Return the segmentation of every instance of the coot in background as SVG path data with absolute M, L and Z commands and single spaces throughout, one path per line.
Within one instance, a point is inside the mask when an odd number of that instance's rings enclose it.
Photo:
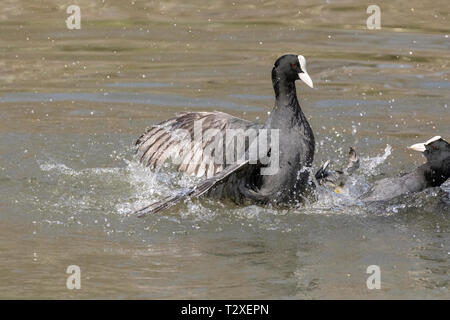
M 400 195 L 408 193 L 418 192 L 431 187 L 437 187 L 443 184 L 450 176 L 450 144 L 439 136 L 437 136 L 424 143 L 415 144 L 409 147 L 410 149 L 421 152 L 426 156 L 427 162 L 411 172 L 399 177 L 387 178 L 377 181 L 373 187 L 359 198 L 365 202 L 369 202 L 389 200 Z

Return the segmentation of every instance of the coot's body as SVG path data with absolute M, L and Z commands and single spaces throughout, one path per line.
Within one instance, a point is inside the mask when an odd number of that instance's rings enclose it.
M 156 167 L 176 153 L 181 163 L 178 170 L 208 178 L 197 185 L 170 196 L 137 211 L 140 216 L 166 209 L 187 196 L 195 197 L 208 193 L 220 198 L 228 197 L 238 202 L 249 201 L 260 203 L 288 204 L 300 200 L 307 184 L 309 169 L 313 161 L 315 144 L 313 132 L 299 105 L 296 93 L 295 81 L 300 79 L 313 88 L 312 81 L 306 71 L 306 62 L 303 56 L 285 55 L 276 60 L 272 72 L 272 81 L 275 93 L 275 106 L 264 126 L 259 124 L 237 118 L 221 112 L 202 112 L 184 113 L 151 128 L 136 141 L 137 151 L 141 156 L 140 161 L 145 165 Z M 226 157 L 220 157 L 223 161 L 217 161 L 217 154 L 204 152 L 211 149 L 215 137 L 234 129 L 255 130 L 257 136 L 245 136 L 247 157 L 245 161 L 230 163 Z M 259 152 L 256 161 L 249 160 L 250 146 L 260 140 L 261 128 L 270 133 L 271 140 L 278 137 L 277 141 L 271 141 L 266 155 Z M 200 142 L 194 141 L 191 149 L 180 155 L 180 150 L 191 144 L 197 122 L 202 122 L 202 131 L 205 138 Z M 174 134 L 182 129 L 187 135 Z M 276 130 L 278 135 L 271 136 Z M 227 142 L 220 141 L 225 146 Z
M 434 137 L 426 142 L 411 146 L 410 149 L 422 152 L 427 159 L 427 163 L 419 167 L 415 170 L 402 176 L 398 177 L 387 178 L 377 181 L 373 187 L 365 194 L 360 197 L 361 201 L 368 202 L 381 201 L 388 200 L 403 194 L 418 192 L 431 187 L 437 187 L 443 184 L 450 176 L 450 144 L 439 137 Z

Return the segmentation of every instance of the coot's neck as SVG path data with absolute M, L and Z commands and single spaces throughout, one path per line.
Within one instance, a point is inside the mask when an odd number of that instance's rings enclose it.
M 278 74 L 276 68 L 273 68 L 272 73 L 272 81 L 276 99 L 275 106 L 266 124 L 270 128 L 274 128 L 281 129 L 283 134 L 291 134 L 288 138 L 294 139 L 288 143 L 303 143 L 308 150 L 303 150 L 304 153 L 310 153 L 311 160 L 314 152 L 315 141 L 313 131 L 300 107 L 296 94 L 295 79 L 289 79 L 283 74 Z M 295 130 L 291 130 L 291 128 L 295 128 Z
M 279 74 L 275 68 L 273 68 L 272 73 L 272 82 L 275 93 L 276 100 L 276 104 L 275 109 L 280 108 L 284 109 L 285 108 L 291 109 L 295 113 L 302 112 L 299 104 L 297 99 L 295 83 L 295 79 L 289 79 L 283 74 Z
M 425 167 L 425 178 L 430 186 L 435 187 L 439 186 L 445 182 L 450 176 L 450 156 L 442 161 L 430 162 L 424 165 Z

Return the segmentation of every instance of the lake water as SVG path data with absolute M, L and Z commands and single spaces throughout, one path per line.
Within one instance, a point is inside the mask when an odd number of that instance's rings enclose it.
M 0 10 L 0 298 L 210 299 L 251 298 L 295 299 L 354 298 L 358 299 L 405 298 L 450 299 L 450 184 L 402 198 L 375 209 L 356 204 L 350 196 L 364 191 L 377 179 L 406 172 L 425 162 L 420 154 L 410 152 L 406 147 L 438 135 L 450 140 L 449 87 L 450 65 L 450 5 L 448 1 L 377 1 L 381 9 L 381 30 L 367 30 L 367 2 L 343 1 L 165 1 L 73 0 L 81 9 L 81 30 L 68 30 L 65 22 L 68 3 L 54 0 L 38 1 L 2 0 Z M 193 200 L 165 212 L 142 219 L 126 215 L 132 210 L 193 183 L 193 178 L 165 169 L 154 171 L 141 167 L 133 156 L 132 144 L 147 126 L 172 116 L 179 111 L 219 110 L 250 120 L 263 122 L 274 105 L 270 74 L 274 59 L 285 53 L 303 54 L 316 89 L 297 83 L 299 101 L 316 135 L 315 169 L 326 159 L 335 159 L 335 167 L 344 163 L 349 146 L 354 146 L 363 161 L 345 195 L 322 192 L 318 201 L 287 210 L 255 206 L 238 206 L 227 201 Z M 67 266 L 78 265 L 81 271 L 81 290 L 66 289 Z M 381 267 L 381 289 L 369 290 L 366 285 L 369 265 Z

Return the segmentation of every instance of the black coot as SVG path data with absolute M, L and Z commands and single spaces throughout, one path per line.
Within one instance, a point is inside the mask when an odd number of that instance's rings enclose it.
M 176 158 L 179 164 L 178 170 L 206 178 L 203 182 L 167 197 L 137 211 L 139 216 L 164 210 L 187 196 L 196 197 L 207 193 L 218 198 L 230 198 L 237 202 L 249 201 L 259 203 L 287 204 L 301 200 L 306 187 L 314 154 L 315 144 L 313 132 L 298 102 L 296 91 L 295 81 L 300 79 L 312 88 L 313 84 L 306 70 L 306 62 L 304 56 L 288 54 L 277 59 L 272 70 L 272 82 L 275 93 L 275 106 L 264 125 L 251 122 L 220 112 L 202 112 L 182 113 L 173 118 L 152 127 L 137 140 L 136 144 L 141 163 L 147 166 L 156 167 L 170 157 Z M 223 146 L 222 150 L 228 150 L 228 140 L 218 137 L 240 129 L 256 134 L 245 134 L 245 156 L 242 161 L 230 161 L 225 152 L 218 155 L 218 146 Z M 238 159 L 237 151 L 232 147 L 233 160 Z M 265 139 L 269 146 L 265 149 L 260 145 Z M 195 139 L 195 133 L 200 131 L 202 139 Z M 258 141 L 256 156 L 254 147 Z
M 365 194 L 360 197 L 361 201 L 368 202 L 381 201 L 388 200 L 403 194 L 417 192 L 421 191 L 427 188 L 441 186 L 450 176 L 450 144 L 438 136 L 423 143 L 419 143 L 411 146 L 410 149 L 421 152 L 425 155 L 427 162 L 411 172 L 399 177 L 387 178 L 377 181 L 373 187 Z

